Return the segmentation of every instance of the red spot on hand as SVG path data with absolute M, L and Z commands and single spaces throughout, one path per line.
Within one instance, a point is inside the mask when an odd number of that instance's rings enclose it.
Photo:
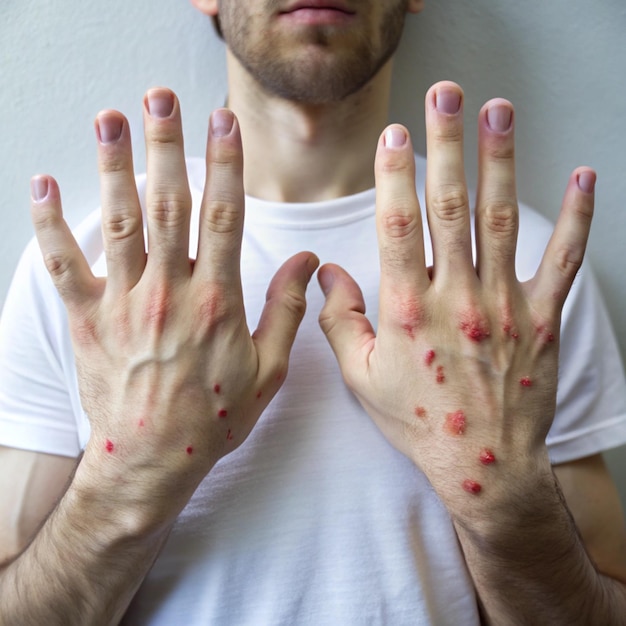
M 186 449 L 186 453 L 189 455 L 191 455 L 193 452 L 193 448 L 192 446 L 188 446 Z
M 483 449 L 480 453 L 479 457 L 480 461 L 483 465 L 490 465 L 495 463 L 496 459 L 494 453 L 489 449 Z
M 462 410 L 460 410 L 447 414 L 443 429 L 449 434 L 455 436 L 459 436 L 464 434 L 466 429 L 466 416 Z
M 431 366 L 436 356 L 435 351 L 433 350 L 428 350 L 425 354 L 424 356 L 424 360 L 425 364 L 429 367 Z
M 444 383 L 445 381 L 444 369 L 443 366 L 439 366 L 438 365 L 437 370 L 436 382 L 440 384 Z
M 218 412 L 218 417 L 222 418 L 226 418 L 228 415 L 228 411 L 225 409 L 220 409 Z
M 423 318 L 423 307 L 417 299 L 413 297 L 409 297 L 399 303 L 399 319 L 402 329 L 410 339 L 415 339 L 415 332 L 421 325 Z
M 468 339 L 478 343 L 490 336 L 490 331 L 484 321 L 474 314 L 465 316 L 464 317 L 459 325 L 460 329 Z
M 256 395 L 256 398 L 259 399 L 262 397 L 262 391 L 258 391 Z
M 220 384 L 215 384 L 213 389 L 216 394 L 219 394 L 221 390 L 221 388 Z
M 555 335 L 550 331 L 544 325 L 540 325 L 536 327 L 536 331 L 539 336 L 541 336 L 546 343 L 551 343 L 555 341 Z
M 410 339 L 414 339 L 415 337 L 415 326 L 412 324 L 407 323 L 402 325 L 402 328 Z
M 415 415 L 420 418 L 422 419 L 426 417 L 426 411 L 424 407 L 419 406 L 415 408 Z
M 113 453 L 115 447 L 112 441 L 111 441 L 107 439 L 105 443 L 105 448 L 108 453 Z
M 145 421 L 142 419 L 141 418 L 138 422 L 138 426 L 141 428 L 145 426 Z
M 226 439 L 229 441 L 233 440 L 233 435 L 231 429 L 228 429 L 227 436 L 226 434 Z
M 276 381 L 281 381 L 283 377 L 282 373 L 278 373 L 276 376 Z
M 512 332 L 511 335 L 511 337 L 515 340 L 519 339 L 519 333 L 515 332 Z
M 478 495 L 482 490 L 482 486 L 478 482 L 471 480 L 467 479 L 463 481 L 462 486 L 465 491 L 474 495 Z
M 532 380 L 528 377 L 524 377 L 520 380 L 520 384 L 525 387 L 531 387 L 533 383 L 532 384 Z

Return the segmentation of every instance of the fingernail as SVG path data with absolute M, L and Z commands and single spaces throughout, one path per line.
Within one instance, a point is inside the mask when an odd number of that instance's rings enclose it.
M 217 109 L 212 113 L 210 120 L 210 126 L 212 134 L 217 137 L 227 136 L 231 131 L 234 124 L 234 115 L 229 109 Z
M 437 110 L 440 112 L 452 115 L 459 112 L 461 105 L 461 95 L 456 89 L 442 88 L 435 93 L 435 102 Z
M 120 139 L 122 132 L 123 124 L 123 120 L 118 117 L 110 115 L 100 115 L 96 121 L 96 125 L 99 141 L 103 144 L 109 144 L 114 143 Z
M 31 179 L 31 196 L 34 202 L 39 202 L 44 201 L 48 194 L 49 188 L 49 182 L 46 176 L 38 176 Z
M 402 127 L 394 126 L 387 129 L 384 136 L 385 146 L 388 148 L 399 148 L 405 145 L 407 141 L 407 133 Z
M 306 264 L 306 268 L 308 276 L 308 280 L 310 280 L 312 276 L 317 269 L 319 265 L 319 258 L 315 255 L 311 255 L 307 260 Z
M 512 120 L 512 112 L 511 108 L 503 104 L 494 104 L 487 109 L 487 122 L 492 131 L 499 132 L 505 132 L 510 128 Z
M 330 292 L 333 286 L 335 279 L 333 272 L 326 269 L 318 272 L 318 279 L 321 289 L 325 296 Z
M 157 118 L 167 118 L 172 114 L 174 107 L 174 98 L 172 92 L 157 89 L 149 91 L 146 98 L 148 111 L 151 116 Z
M 578 185 L 581 190 L 586 193 L 593 193 L 595 186 L 596 180 L 596 176 L 595 172 L 591 171 L 582 171 L 578 176 Z

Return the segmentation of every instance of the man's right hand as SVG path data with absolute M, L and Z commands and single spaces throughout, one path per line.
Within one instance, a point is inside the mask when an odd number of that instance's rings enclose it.
M 95 278 L 62 216 L 59 188 L 50 176 L 34 177 L 32 213 L 36 233 L 48 270 L 67 309 L 77 365 L 82 404 L 93 430 L 75 479 L 94 495 L 93 486 L 114 487 L 117 506 L 145 511 L 144 523 L 157 528 L 172 521 L 188 501 L 199 482 L 219 459 L 242 443 L 285 378 L 291 346 L 305 309 L 305 289 L 319 261 L 312 253 L 301 253 L 288 260 L 274 276 L 257 330 L 252 336 L 247 328 L 240 276 L 240 254 L 244 209 L 242 148 L 238 122 L 229 110 L 217 110 L 211 117 L 207 156 L 207 179 L 201 211 L 196 262 L 188 258 L 191 199 L 186 173 L 179 102 L 173 93 L 160 87 L 146 93 L 144 119 L 147 156 L 147 218 L 148 250 L 146 254 L 142 215 L 134 178 L 129 123 L 118 111 L 103 111 L 96 119 L 102 200 L 102 225 L 108 277 Z

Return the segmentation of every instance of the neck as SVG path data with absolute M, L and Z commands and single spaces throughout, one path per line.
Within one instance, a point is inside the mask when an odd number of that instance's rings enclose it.
M 387 122 L 392 63 L 388 62 L 363 89 L 339 102 L 315 106 L 285 100 L 264 92 L 229 53 L 229 94 L 228 105 L 238 117 L 242 133 L 245 164 L 244 183 L 247 194 L 262 199 L 283 202 L 312 202 L 350 195 L 374 187 L 373 163 L 378 138 Z

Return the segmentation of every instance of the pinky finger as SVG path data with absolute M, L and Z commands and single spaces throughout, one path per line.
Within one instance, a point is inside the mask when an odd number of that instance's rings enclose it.
M 56 181 L 50 176 L 41 175 L 31 178 L 31 216 L 36 235 L 45 265 L 59 294 L 68 309 L 79 307 L 96 294 L 98 284 L 82 252 L 63 217 L 59 187 Z
M 548 314 L 559 314 L 583 260 L 589 235 L 594 208 L 594 193 L 596 174 L 591 168 L 581 167 L 572 172 L 565 194 L 560 214 L 536 275 L 532 282 L 532 290 L 536 304 L 545 310 L 546 305 Z

